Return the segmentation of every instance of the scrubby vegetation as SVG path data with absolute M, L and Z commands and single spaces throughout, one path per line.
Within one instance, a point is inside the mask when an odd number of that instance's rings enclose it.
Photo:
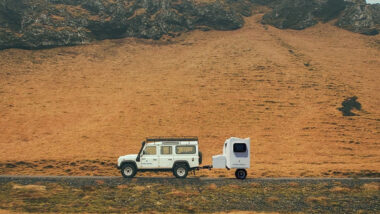
M 365 213 L 376 213 L 380 211 L 378 200 L 380 195 L 379 188 L 379 183 L 367 182 L 369 183 L 355 182 L 343 183 L 331 181 L 318 183 L 314 182 L 252 182 L 234 183 L 228 182 L 224 184 L 207 183 L 189 184 L 185 182 L 174 182 L 175 184 L 167 182 L 142 184 L 131 182 L 115 186 L 109 186 L 100 181 L 96 185 L 84 186 L 70 186 L 65 184 L 49 183 L 43 183 L 28 185 L 9 183 L 0 185 L 0 208 L 20 212 L 94 212 L 98 213 L 113 212 L 122 212 L 135 213 L 155 211 L 168 213 L 187 213 L 233 211 L 231 210 L 254 211 L 312 213 L 351 213 L 355 211 Z
M 337 110 L 340 110 L 343 114 L 343 116 L 354 116 L 358 115 L 354 113 L 351 111 L 355 109 L 357 110 L 361 110 L 362 108 L 362 104 L 357 101 L 358 97 L 354 96 L 346 99 L 342 102 L 342 107 Z

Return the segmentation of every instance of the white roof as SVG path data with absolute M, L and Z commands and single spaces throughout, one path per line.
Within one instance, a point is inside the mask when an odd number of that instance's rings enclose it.
M 157 142 L 147 143 L 147 145 L 159 145 L 157 146 L 164 145 L 198 145 L 198 141 L 163 141 L 161 142 Z

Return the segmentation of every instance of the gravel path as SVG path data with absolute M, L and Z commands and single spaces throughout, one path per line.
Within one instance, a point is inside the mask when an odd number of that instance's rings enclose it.
M 49 182 L 64 183 L 75 186 L 94 185 L 98 184 L 100 181 L 105 184 L 112 186 L 115 186 L 128 183 L 134 183 L 138 184 L 153 183 L 188 184 L 211 184 L 209 183 L 221 184 L 252 183 L 252 182 L 263 183 L 272 183 L 295 182 L 310 183 L 327 182 L 325 181 L 333 182 L 335 181 L 343 183 L 357 183 L 380 182 L 380 178 L 248 178 L 244 180 L 240 180 L 232 178 L 208 178 L 192 177 L 184 179 L 179 179 L 172 177 L 136 177 L 132 179 L 126 179 L 119 176 L 41 176 L 7 175 L 0 175 L 0 183 L 16 182 L 22 184 L 32 184 L 38 182 Z

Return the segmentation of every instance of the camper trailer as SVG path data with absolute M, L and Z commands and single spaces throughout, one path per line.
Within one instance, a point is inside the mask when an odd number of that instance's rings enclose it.
M 245 179 L 247 173 L 246 169 L 250 168 L 250 138 L 243 139 L 234 137 L 231 137 L 225 141 L 223 148 L 223 154 L 214 156 L 212 158 L 212 168 L 219 168 L 236 169 L 235 176 L 239 179 Z

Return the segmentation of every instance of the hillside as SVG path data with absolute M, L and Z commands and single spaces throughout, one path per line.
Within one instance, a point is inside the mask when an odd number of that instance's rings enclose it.
M 378 176 L 380 163 L 380 108 L 379 82 L 380 76 L 380 35 L 370 37 L 340 29 L 329 23 L 316 25 L 301 31 L 283 30 L 260 24 L 263 12 L 244 19 L 244 27 L 234 31 L 195 31 L 173 38 L 164 37 L 159 40 L 149 40 L 129 38 L 99 41 L 88 45 L 40 50 L 27 50 L 11 49 L 0 51 L 0 174 L 88 174 L 119 175 L 113 165 L 119 155 L 138 152 L 141 142 L 146 136 L 175 135 L 194 135 L 199 137 L 206 164 L 210 164 L 211 156 L 222 152 L 222 146 L 225 139 L 231 136 L 252 138 L 252 168 L 248 176 L 351 176 L 355 175 Z M 356 116 L 343 116 L 339 109 L 343 100 L 356 95 L 363 108 Z M 209 176 L 232 176 L 232 172 L 223 170 Z

